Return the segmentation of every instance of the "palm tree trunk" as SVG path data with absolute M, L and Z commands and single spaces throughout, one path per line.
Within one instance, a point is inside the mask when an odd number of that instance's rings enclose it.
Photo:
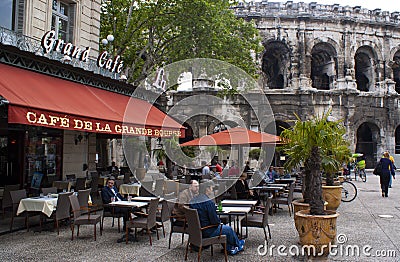
M 311 178 L 310 185 L 311 189 L 310 210 L 311 215 L 324 215 L 324 202 L 322 198 L 322 188 L 321 165 L 321 157 L 319 153 L 319 149 L 316 145 L 311 151 L 310 161 L 307 161 L 309 165 L 311 172 Z

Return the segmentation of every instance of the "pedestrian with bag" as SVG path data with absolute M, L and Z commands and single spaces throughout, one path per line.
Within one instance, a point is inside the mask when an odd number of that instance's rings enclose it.
M 382 197 L 388 197 L 388 191 L 389 187 L 390 175 L 392 175 L 394 180 L 395 178 L 395 170 L 392 162 L 389 157 L 390 157 L 389 153 L 385 152 L 375 168 L 374 173 L 375 174 L 380 176 L 380 182 L 382 193 Z

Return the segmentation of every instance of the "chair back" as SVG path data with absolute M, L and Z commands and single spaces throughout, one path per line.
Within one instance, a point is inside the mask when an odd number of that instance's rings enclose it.
M 58 195 L 56 213 L 56 220 L 60 220 L 62 219 L 69 218 L 71 213 L 70 214 L 70 209 L 71 205 L 69 200 L 69 196 L 73 194 L 72 192 L 67 192 L 63 193 L 59 193 Z
M 71 205 L 74 218 L 75 219 L 76 219 L 81 216 L 81 212 L 79 203 L 78 198 L 75 194 L 71 194 L 69 197 L 69 200 Z
M 41 190 L 44 195 L 46 195 L 50 193 L 55 193 L 53 194 L 57 193 L 57 187 L 50 187 L 46 188 L 42 188 Z
M 295 185 L 295 183 L 291 183 L 289 187 L 288 200 L 288 204 L 290 205 L 292 203 L 294 191 Z
M 142 186 L 140 188 L 140 196 L 153 196 L 152 192 L 154 191 L 152 189 L 153 185 L 153 181 L 142 181 L 141 184 Z
M 156 224 L 156 218 L 157 210 L 159 202 L 159 198 L 156 198 L 151 200 L 149 205 L 147 221 L 147 227 L 150 228 L 154 227 Z
M 202 246 L 202 235 L 200 221 L 198 215 L 198 213 L 196 209 L 185 208 L 185 215 L 188 226 L 186 230 L 189 235 L 189 237 L 188 242 L 195 245 L 199 247 Z
M 70 174 L 66 175 L 66 180 L 71 181 L 71 180 L 75 180 L 76 178 L 76 174 Z
M 27 194 L 25 189 L 21 189 L 21 190 L 10 191 L 10 194 L 12 203 L 13 211 L 13 215 L 15 215 L 16 210 L 21 199 L 26 198 L 27 198 Z
M 161 196 L 163 194 L 164 186 L 164 179 L 156 179 L 155 185 L 155 189 L 154 192 L 156 196 Z
M 14 184 L 16 185 L 6 185 L 4 186 L 4 190 L 2 202 L 2 207 L 3 209 L 7 207 L 12 207 L 13 205 L 13 203 L 11 197 L 10 192 L 13 191 L 19 190 L 20 186 L 19 184 Z
M 75 187 L 75 191 L 83 190 L 86 189 L 86 179 L 85 177 L 81 177 L 76 179 Z
M 124 175 L 123 179 L 123 183 L 127 183 L 126 184 L 130 183 L 130 178 L 132 173 L 128 170 L 129 171 L 126 171 L 122 174 L 124 174 L 123 177 Z
M 267 198 L 266 205 L 264 211 L 262 222 L 262 227 L 264 227 L 265 228 L 268 224 L 268 215 L 269 211 L 272 206 L 272 200 L 273 196 L 272 195 Z
M 91 172 L 91 181 L 90 185 L 91 189 L 91 193 L 95 193 L 99 190 L 98 189 L 99 176 L 97 172 Z
M 179 183 L 176 182 L 172 180 L 167 180 L 165 181 L 164 190 L 165 188 L 164 192 L 165 194 L 174 193 L 176 197 L 177 196 L 179 191 Z
M 170 208 L 169 201 L 166 200 L 162 202 L 161 215 L 161 222 L 165 222 L 169 220 L 169 218 L 171 215 L 172 208 L 171 210 Z M 172 207 L 173 209 L 173 206 Z
M 232 187 L 231 186 L 230 197 L 232 199 L 236 199 L 234 200 L 238 199 L 238 197 L 235 185 L 234 183 Z
M 78 201 L 81 208 L 84 207 L 88 207 L 88 203 L 89 197 L 91 190 L 92 189 L 88 189 L 84 190 L 78 190 Z
M 123 183 L 123 180 L 121 179 L 116 179 L 115 181 L 115 185 L 119 191 L 120 185 L 124 184 Z

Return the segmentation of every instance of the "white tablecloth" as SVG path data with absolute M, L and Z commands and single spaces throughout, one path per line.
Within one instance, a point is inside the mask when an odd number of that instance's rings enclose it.
M 26 198 L 21 200 L 18 207 L 17 214 L 18 215 L 25 211 L 32 212 L 41 212 L 47 216 L 50 217 L 52 213 L 57 205 L 57 198 L 50 197 L 33 197 L 31 198 Z

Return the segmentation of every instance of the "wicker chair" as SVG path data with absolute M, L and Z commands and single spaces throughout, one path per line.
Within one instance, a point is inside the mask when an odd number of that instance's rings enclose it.
M 199 247 L 198 256 L 198 261 L 200 261 L 202 249 L 205 246 L 211 245 L 211 255 L 213 255 L 213 244 L 223 244 L 224 248 L 225 261 L 227 261 L 226 240 L 226 236 L 222 234 L 222 227 L 218 236 L 206 238 L 202 237 L 202 230 L 212 227 L 215 227 L 219 225 L 212 225 L 205 227 L 201 228 L 199 219 L 198 214 L 196 209 L 187 208 L 185 211 L 185 215 L 187 222 L 188 226 L 187 230 L 189 237 L 186 248 L 185 256 L 185 260 L 187 260 L 189 245 L 193 245 Z
M 56 194 L 57 192 L 57 187 L 48 187 L 46 188 L 42 188 L 41 190 L 44 195 L 48 195 L 49 193 L 52 194 L 52 193 Z
M 241 223 L 241 227 L 248 227 L 263 228 L 265 239 L 268 244 L 268 238 L 266 232 L 266 226 L 268 229 L 269 237 L 271 240 L 271 235 L 270 228 L 268 222 L 268 214 L 270 209 L 272 205 L 272 200 L 273 196 L 271 196 L 267 198 L 266 205 L 264 209 L 263 213 L 259 213 L 255 211 L 254 210 L 253 216 L 249 216 L 248 215 L 247 220 L 242 220 Z
M 140 214 L 146 217 L 137 217 L 133 219 L 126 223 L 126 244 L 128 244 L 129 236 L 129 228 L 135 228 L 135 238 L 137 234 L 137 228 L 147 229 L 146 230 L 150 241 L 150 245 L 152 245 L 151 229 L 155 227 L 157 234 L 157 239 L 159 239 L 159 237 L 157 225 L 156 220 L 156 216 L 159 200 L 159 198 L 151 199 L 148 210 L 148 214 L 141 213 L 143 214 Z
M 21 200 L 22 199 L 27 197 L 27 194 L 25 189 L 20 189 L 22 190 L 9 191 L 10 195 L 12 204 L 12 214 L 10 226 L 10 231 L 12 231 L 12 229 L 14 220 L 14 216 L 15 218 L 19 203 Z M 28 229 L 28 215 L 26 214 L 25 220 L 25 224 L 27 227 Z
M 289 191 L 287 194 L 280 196 L 276 197 L 272 199 L 272 203 L 275 207 L 275 211 L 276 213 L 277 204 L 284 204 L 288 206 L 289 214 L 291 217 L 292 207 L 292 203 L 294 190 L 295 184 L 293 183 L 291 183 L 289 187 Z
M 59 236 L 59 221 L 66 219 L 70 220 L 71 214 L 70 209 L 71 205 L 69 200 L 69 196 L 73 194 L 72 192 L 67 192 L 65 193 L 59 193 L 57 201 L 57 207 L 55 213 L 55 225 L 57 228 L 57 233 Z
M 72 207 L 73 215 L 73 223 L 71 223 L 71 227 L 72 235 L 71 240 L 73 240 L 75 224 L 76 225 L 78 226 L 77 233 L 77 237 L 79 237 L 79 231 L 80 225 L 94 225 L 94 239 L 96 242 L 96 226 L 99 222 L 100 224 L 100 235 L 102 235 L 102 228 L 101 215 L 98 215 L 90 214 L 90 212 L 86 214 L 82 214 L 82 210 L 79 205 L 78 197 L 73 194 L 69 196 L 69 199 Z

